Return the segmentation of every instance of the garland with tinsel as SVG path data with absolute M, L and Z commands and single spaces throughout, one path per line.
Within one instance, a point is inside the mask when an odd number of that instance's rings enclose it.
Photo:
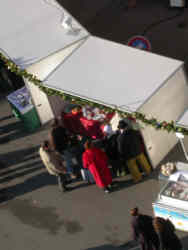
M 177 132 L 181 133 L 185 135 L 188 135 L 188 129 L 182 127 L 176 126 L 174 120 L 169 123 L 165 121 L 159 122 L 156 118 L 152 118 L 150 119 L 146 118 L 146 115 L 139 112 L 129 113 L 124 111 L 120 111 L 117 107 L 111 108 L 113 107 L 108 107 L 98 103 L 93 102 L 77 97 L 71 95 L 57 90 L 51 89 L 45 86 L 44 85 L 37 77 L 29 73 L 24 69 L 22 69 L 15 64 L 14 62 L 9 59 L 7 59 L 1 52 L 0 54 L 0 58 L 8 69 L 9 70 L 17 75 L 22 77 L 28 80 L 38 87 L 39 89 L 49 96 L 56 95 L 54 96 L 59 96 L 65 101 L 80 105 L 81 106 L 88 105 L 92 107 L 97 107 L 105 111 L 106 112 L 116 112 L 123 118 L 130 118 L 135 119 L 140 121 L 146 125 L 150 125 L 151 126 L 157 130 L 164 130 L 168 132 L 172 132 L 176 133 Z

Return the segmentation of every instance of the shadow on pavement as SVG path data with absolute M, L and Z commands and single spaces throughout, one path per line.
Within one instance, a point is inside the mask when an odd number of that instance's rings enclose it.
M 43 167 L 41 163 L 42 162 L 36 162 L 38 163 L 34 162 L 36 163 L 28 164 L 24 167 L 30 168 L 22 172 L 13 174 L 14 175 L 10 175 L 3 178 L 0 178 L 0 182 L 1 184 L 12 180 L 16 178 L 19 178 L 32 173 L 41 169 L 43 169 Z
M 125 189 L 133 185 L 137 185 L 131 180 L 119 180 L 113 179 L 112 189 L 111 193 L 117 192 L 123 189 Z M 75 183 L 74 187 L 75 189 L 86 188 L 93 185 L 97 185 L 94 183 L 88 183 L 80 179 L 78 180 L 76 180 L 71 183 Z M 144 180 L 142 182 L 146 180 L 144 178 Z M 76 183 L 79 182 L 78 184 Z
M 14 168 L 9 169 L 9 167 L 7 171 L 1 172 L 0 173 L 0 177 L 8 175 L 21 170 L 27 169 L 31 166 L 32 168 L 33 164 L 26 164 L 26 165 Z M 32 156 L 28 158 L 23 160 L 22 162 L 24 162 L 32 159 L 36 159 L 37 156 Z M 4 167 L 5 169 L 5 166 Z
M 32 130 L 31 130 L 25 126 L 24 122 L 15 118 L 14 119 L 11 123 L 1 126 L 0 127 L 0 144 L 2 144 L 19 139 L 23 137 L 29 136 L 41 131 L 45 130 L 49 128 L 49 122 L 44 125 L 39 127 Z
M 113 180 L 113 192 L 116 192 L 129 187 L 133 185 L 135 185 L 132 180 L 132 179 L 130 180 Z
M 131 240 L 119 246 L 119 249 L 130 250 L 128 249 L 132 250 L 135 250 L 140 249 L 139 246 L 139 244 L 135 241 Z
M 185 250 L 188 249 L 188 235 L 187 237 L 183 237 L 181 240 L 183 246 Z
M 25 128 L 24 124 L 22 121 L 18 121 L 13 123 L 0 127 L 0 144 L 2 144 L 19 139 L 23 137 L 30 136 L 38 132 L 43 131 L 49 128 L 49 123 L 45 124 L 44 126 L 40 126 L 40 127 L 35 129 L 31 131 Z M 4 135 L 5 134 L 7 135 Z M 5 136 L 2 136 L 3 135 Z
M 32 159 L 40 157 L 39 156 L 39 155 L 35 153 L 38 153 L 39 146 L 38 145 L 36 146 L 25 149 L 12 151 L 2 155 L 0 153 L 1 161 L 3 162 L 4 166 L 3 168 L 6 168 L 12 165 L 27 161 Z M 35 155 L 32 155 L 33 154 Z
M 9 132 L 7 135 L 3 136 L 1 136 L 0 140 L 0 144 L 2 144 L 12 141 L 20 139 L 20 138 L 28 136 L 34 133 L 35 132 L 30 132 L 26 131 L 24 127 L 22 122 L 18 122 L 20 123 L 18 124 L 17 125 L 16 131 L 14 128 L 14 132 L 12 129 L 13 132 Z
M 23 122 L 19 121 L 16 121 L 11 123 L 0 127 L 0 144 L 7 143 L 7 142 L 15 140 L 23 137 L 27 135 L 28 133 L 24 128 Z
M 91 248 L 85 249 L 88 250 L 138 250 L 140 249 L 138 244 L 131 240 L 132 241 L 129 241 L 121 245 L 117 246 L 110 245 L 108 244 L 109 245 L 104 245 Z
M 119 247 L 114 247 L 114 246 L 107 244 L 109 245 L 105 245 L 96 247 L 89 248 L 85 250 L 114 250 L 118 248 Z
M 7 116 L 0 118 L 0 122 L 5 120 L 10 119 L 14 117 L 14 115 L 11 115 Z
M 96 185 L 94 184 L 89 184 L 81 180 L 81 183 L 77 184 L 76 181 L 77 183 L 76 179 L 74 182 L 74 179 L 72 183 L 74 184 L 75 182 L 74 189 L 76 189 L 85 188 L 90 186 L 91 185 Z M 80 183 L 80 180 L 79 181 Z
M 0 127 L 0 135 L 1 135 L 14 131 L 21 129 L 19 128 L 24 124 L 20 121 L 15 121 L 17 122 L 10 123 Z
M 23 182 L 15 185 L 4 188 L 0 190 L 1 195 L 0 199 L 0 203 L 3 202 L 14 199 L 16 197 L 18 197 L 25 194 L 41 188 L 42 187 L 49 185 L 53 185 L 57 184 L 57 181 L 55 177 L 48 174 L 48 173 L 45 172 L 31 177 L 27 179 Z
M 132 177 L 131 179 L 131 175 L 130 174 L 130 178 L 126 180 L 122 179 L 122 180 L 118 178 L 118 180 L 114 179 L 113 182 L 113 192 L 117 192 L 123 189 L 126 189 L 132 186 L 139 185 L 139 184 L 149 180 L 150 179 L 155 179 L 157 175 L 158 176 L 156 172 L 158 171 L 156 170 L 155 170 L 148 176 L 143 176 L 143 178 L 140 182 L 136 183 L 134 183 Z

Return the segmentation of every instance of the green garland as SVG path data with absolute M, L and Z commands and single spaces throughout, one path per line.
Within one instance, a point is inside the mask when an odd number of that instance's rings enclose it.
M 188 129 L 180 127 L 175 125 L 174 120 L 169 123 L 165 121 L 160 122 L 156 119 L 155 118 L 147 119 L 145 114 L 140 113 L 138 112 L 130 113 L 118 110 L 118 108 L 112 108 L 93 102 L 77 97 L 67 94 L 61 91 L 56 90 L 45 87 L 41 81 L 35 76 L 29 73 L 25 70 L 19 68 L 14 62 L 9 59 L 7 59 L 1 52 L 0 54 L 0 59 L 4 62 L 6 67 L 12 72 L 19 76 L 23 77 L 31 82 L 35 85 L 42 91 L 49 96 L 56 95 L 54 96 L 59 96 L 65 101 L 66 101 L 77 104 L 81 106 L 88 105 L 92 107 L 97 107 L 105 111 L 106 112 L 112 112 L 116 111 L 123 118 L 129 117 L 130 118 L 135 119 L 140 121 L 146 125 L 150 125 L 151 126 L 157 130 L 164 130 L 168 132 L 179 132 L 185 135 L 188 135 Z

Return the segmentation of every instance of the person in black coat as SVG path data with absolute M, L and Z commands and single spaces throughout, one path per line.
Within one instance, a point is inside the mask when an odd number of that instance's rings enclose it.
M 148 161 L 143 152 L 142 142 L 140 136 L 139 132 L 130 128 L 129 127 L 127 123 L 123 120 L 122 119 L 119 123 L 118 127 L 120 132 L 119 136 L 117 138 L 118 151 L 121 158 L 125 160 L 129 170 L 133 178 L 135 183 L 139 182 L 142 178 L 142 174 L 140 172 L 137 163 L 138 161 L 140 165 L 145 173 L 148 174 L 151 172 L 151 167 Z
M 70 149 L 71 137 L 66 128 L 62 126 L 58 120 L 58 119 L 55 118 L 52 123 L 51 129 L 49 132 L 49 138 L 50 146 L 52 150 L 55 150 L 60 153 L 63 157 L 66 163 L 67 174 L 70 175 L 71 178 L 75 179 L 76 177 L 76 175 L 74 173 L 74 164 L 72 160 L 74 157 Z
M 55 118 L 52 123 L 51 128 L 51 130 L 49 132 L 49 137 L 50 147 L 54 150 L 58 151 L 59 153 L 63 153 L 63 151 L 67 148 L 69 139 L 67 132 L 67 131 L 64 127 L 60 125 L 58 119 Z
M 120 158 L 119 157 L 118 149 L 117 144 L 117 138 L 119 134 L 119 131 L 116 131 L 115 133 L 104 139 L 104 148 L 107 155 L 109 159 L 109 163 L 112 167 L 113 175 L 116 176 L 125 175 L 125 162 L 122 162 Z
M 160 250 L 182 250 L 183 248 L 181 243 L 179 239 L 175 233 L 175 228 L 174 226 L 169 219 L 165 219 L 160 217 L 155 217 L 153 221 L 154 228 L 158 235 L 160 243 Z
M 139 242 L 142 250 L 159 250 L 159 241 L 157 233 L 155 231 L 153 224 L 153 219 L 151 216 L 145 215 L 140 214 L 138 208 L 132 208 L 130 212 L 132 216 L 131 224 L 133 235 L 133 239 Z

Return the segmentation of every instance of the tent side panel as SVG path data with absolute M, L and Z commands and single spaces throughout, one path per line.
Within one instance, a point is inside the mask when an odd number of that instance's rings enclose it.
M 185 150 L 187 155 L 188 155 L 188 136 L 185 136 L 182 140 L 184 147 Z M 185 156 L 185 158 L 186 158 L 186 157 Z
M 61 98 L 58 96 L 49 96 L 49 101 L 51 105 L 51 107 L 53 111 L 55 117 L 59 116 L 64 109 L 67 103 L 68 102 L 63 101 L 62 98 Z
M 50 103 L 46 94 L 42 92 L 39 88 L 30 82 L 26 81 L 26 85 L 29 89 L 32 97 L 33 102 L 39 116 L 40 120 L 40 121 L 42 125 L 46 123 L 54 118 L 54 116 Z
M 143 106 L 139 111 L 147 115 L 151 115 L 161 121 L 165 120 L 169 122 L 172 120 L 175 122 L 188 106 L 188 88 L 186 76 L 183 67 L 182 67 L 164 84 L 165 85 L 154 94 Z M 174 133 L 169 133 L 165 131 L 158 130 L 158 131 L 153 128 L 148 126 L 143 129 L 142 132 L 145 142 L 148 153 L 152 163 L 155 168 L 160 162 L 175 145 L 177 143 L 177 139 Z

